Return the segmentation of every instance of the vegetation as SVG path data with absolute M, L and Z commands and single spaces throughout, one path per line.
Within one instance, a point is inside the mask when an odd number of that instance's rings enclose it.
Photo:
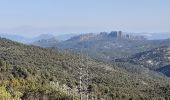
M 88 64 L 89 68 L 88 69 L 90 78 L 88 84 L 85 84 L 85 80 L 82 80 L 84 87 L 88 89 L 89 99 L 95 98 L 100 100 L 104 99 L 113 100 L 117 99 L 118 100 L 166 100 L 170 99 L 170 88 L 169 79 L 165 77 L 163 78 L 154 78 L 148 75 L 143 75 L 139 73 L 134 73 L 121 67 L 117 65 L 106 64 L 102 62 L 98 62 L 89 58 L 88 62 L 84 56 L 84 60 L 80 59 L 80 55 L 75 55 L 68 52 L 64 52 L 59 50 L 53 49 L 48 49 L 32 46 L 25 45 L 8 40 L 0 38 L 0 93 L 0 98 L 12 99 L 17 100 L 21 99 L 26 100 L 32 100 L 36 99 L 45 100 L 79 100 L 79 91 L 78 93 L 80 71 L 79 68 L 82 67 L 87 67 L 84 65 Z M 83 94 L 84 99 L 86 94 Z

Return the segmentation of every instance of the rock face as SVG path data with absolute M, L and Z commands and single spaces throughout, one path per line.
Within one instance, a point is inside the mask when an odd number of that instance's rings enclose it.
M 110 32 L 109 36 L 111 37 L 122 38 L 123 36 L 123 35 L 122 31 L 114 31 Z
M 68 40 L 69 41 L 87 41 L 96 40 L 100 40 L 115 39 L 121 39 L 136 40 L 143 40 L 146 38 L 143 36 L 135 36 L 123 33 L 122 31 L 113 31 L 109 33 L 107 32 L 101 32 L 98 34 L 90 33 L 84 34 L 77 36 L 74 37 Z
M 112 31 L 111 33 L 110 31 L 109 37 L 118 37 L 119 35 L 117 31 Z

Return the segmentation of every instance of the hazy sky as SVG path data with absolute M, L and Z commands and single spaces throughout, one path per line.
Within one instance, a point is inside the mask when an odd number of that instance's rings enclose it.
M 29 35 L 45 33 L 54 33 L 56 34 L 67 33 L 94 32 L 105 31 L 117 30 L 121 30 L 131 32 L 170 32 L 170 0 L 0 0 L 0 33 L 16 33 L 25 35 Z

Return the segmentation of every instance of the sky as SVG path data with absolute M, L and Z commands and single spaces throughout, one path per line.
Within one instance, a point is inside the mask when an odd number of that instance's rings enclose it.
M 95 32 L 116 30 L 120 30 L 128 32 L 150 32 L 154 33 L 165 32 L 170 32 L 170 0 L 0 0 L 0 33 L 13 33 L 22 35 L 31 36 L 39 34 L 61 34 L 78 33 Z

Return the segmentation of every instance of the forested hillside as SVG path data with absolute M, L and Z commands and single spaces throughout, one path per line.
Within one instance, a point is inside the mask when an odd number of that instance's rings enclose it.
M 160 46 L 162 47 L 155 48 L 151 50 L 139 53 L 136 54 L 130 57 L 126 58 L 116 59 L 115 62 L 130 63 L 134 65 L 138 65 L 142 66 L 146 68 L 150 68 L 148 69 L 153 70 L 161 72 L 168 76 L 169 76 L 169 72 L 170 56 L 170 47 L 168 46 Z
M 6 39 L 0 38 L 0 99 L 5 98 L 8 100 L 21 100 L 19 99 L 26 100 L 79 100 L 79 93 L 82 93 L 84 99 L 88 99 L 85 97 L 88 93 L 90 99 L 108 100 L 155 100 L 168 100 L 170 97 L 170 88 L 169 79 L 165 77 L 163 78 L 154 78 L 148 75 L 144 75 L 137 73 L 133 73 L 121 67 L 117 67 L 117 65 L 111 65 L 96 61 L 81 55 L 77 55 L 62 51 L 54 49 L 46 49 L 34 46 L 25 45 L 11 41 Z M 80 71 L 80 67 L 87 70 L 89 75 L 88 84 L 86 84 L 86 80 L 82 79 L 82 91 L 79 91 Z

